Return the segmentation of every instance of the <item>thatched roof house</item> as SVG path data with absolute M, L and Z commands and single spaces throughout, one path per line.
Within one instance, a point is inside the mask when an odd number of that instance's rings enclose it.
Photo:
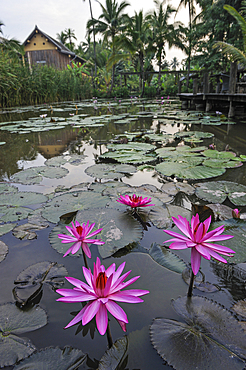
M 28 62 L 30 66 L 38 64 L 43 65 L 52 66 L 58 69 L 62 69 L 67 68 L 67 65 L 72 63 L 72 62 L 84 64 L 85 60 L 78 56 L 64 45 L 43 32 L 36 26 L 32 32 L 23 43 Z

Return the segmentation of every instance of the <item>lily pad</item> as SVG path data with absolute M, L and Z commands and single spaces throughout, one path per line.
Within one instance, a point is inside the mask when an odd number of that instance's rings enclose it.
M 239 184 L 227 181 L 217 181 L 215 182 L 206 182 L 197 184 L 196 195 L 200 198 L 212 203 L 222 203 L 226 200 L 227 196 L 233 204 L 241 206 L 246 205 L 246 186 Z
M 158 228 L 167 228 L 171 227 L 173 223 L 172 218 L 172 217 L 176 217 L 181 214 L 183 214 L 181 215 L 189 220 L 191 219 L 191 211 L 181 207 L 172 205 L 166 205 L 164 206 L 158 206 L 153 209 L 150 210 L 149 214 L 149 218 L 152 223 Z
M 161 357 L 177 370 L 186 368 L 190 370 L 204 369 L 229 370 L 240 370 L 244 369 L 244 361 L 246 358 L 246 337 L 238 322 L 232 314 L 217 303 L 201 297 L 192 297 L 191 299 L 186 297 L 181 297 L 171 303 L 175 310 L 182 318 L 186 323 L 168 319 L 156 318 L 150 328 L 151 340 L 153 345 Z
M 29 356 L 36 350 L 35 346 L 28 340 L 17 335 L 36 330 L 47 324 L 47 316 L 44 310 L 39 306 L 27 311 L 20 310 L 14 303 L 7 303 L 0 306 L 0 344 L 1 342 L 0 351 L 0 367 L 9 366 L 13 365 L 18 361 Z
M 226 160 L 232 159 L 237 156 L 236 155 L 234 152 L 225 151 L 221 151 L 221 152 L 216 150 L 210 149 L 203 151 L 202 154 L 207 157 L 211 158 L 220 159 L 228 159 Z
M 119 338 L 113 345 L 112 347 L 107 350 L 99 362 L 98 370 L 114 370 L 121 369 L 122 366 L 125 360 L 127 355 L 128 345 L 128 341 L 127 337 L 122 337 L 124 338 Z
M 246 299 L 242 300 L 240 300 L 235 303 L 232 307 L 233 311 L 234 311 L 239 315 L 245 318 L 246 318 Z
M 107 179 L 123 178 L 126 174 L 129 174 L 137 172 L 137 170 L 135 166 L 124 164 L 106 164 L 100 163 L 102 164 L 96 164 L 86 168 L 85 172 L 90 176 L 95 177 L 93 178 Z
M 233 263 L 239 263 L 246 262 L 246 223 L 244 220 L 231 218 L 231 219 L 213 223 L 210 228 L 212 230 L 222 225 L 225 226 L 225 230 L 222 234 L 232 235 L 233 238 L 224 241 L 220 241 L 219 244 L 230 248 L 236 252 L 232 257 L 223 256 L 228 262 Z
M 194 194 L 195 190 L 195 189 L 192 185 L 184 183 L 179 182 L 173 183 L 175 182 L 169 182 L 167 183 L 162 185 L 161 188 L 162 191 L 170 195 L 175 196 L 177 193 L 182 192 L 186 193 L 186 194 L 190 195 Z
M 42 180 L 43 179 L 41 175 L 36 172 L 34 168 L 29 168 L 16 173 L 12 176 L 11 176 L 10 180 L 15 183 L 19 183 L 27 185 L 35 184 L 39 184 Z
M 42 166 L 38 167 L 35 167 L 36 172 L 44 177 L 52 179 L 59 178 L 61 178 L 65 176 L 69 173 L 69 170 L 65 168 L 50 166 Z
M 3 215 L 0 216 L 0 221 L 5 222 L 12 222 L 24 219 L 26 218 L 34 212 L 30 209 L 23 207 L 19 207 L 7 208 L 6 206 L 6 209 Z M 0 213 L 2 213 L 1 210 Z
M 2 262 L 5 258 L 8 252 L 8 246 L 2 241 L 0 241 L 0 262 Z
M 129 151 L 122 151 L 106 152 L 98 158 L 103 159 L 112 159 L 118 162 L 128 164 L 126 163 L 134 164 L 138 165 L 144 163 L 148 163 L 152 162 L 156 160 L 155 154 L 153 153 L 147 154 L 143 151 L 138 151 L 133 150 Z
M 14 228 L 16 224 L 6 223 L 8 224 L 0 225 L 0 236 L 1 236 L 8 233 L 9 232 Z
M 95 224 L 95 229 L 103 228 L 98 237 L 98 238 L 105 242 L 105 244 L 96 246 L 102 258 L 108 257 L 112 255 L 120 249 L 123 248 L 129 244 L 135 242 L 139 242 L 143 235 L 143 230 L 141 224 L 127 212 L 121 212 L 115 209 L 95 209 L 91 210 L 86 210 L 82 212 L 77 212 L 76 219 L 80 224 L 85 223 L 89 220 L 93 221 Z M 54 227 L 50 235 L 50 242 L 52 247 L 60 253 L 64 254 L 72 244 L 69 243 L 63 244 L 57 235 L 60 234 L 66 234 L 67 232 L 64 224 L 60 223 Z M 81 254 L 81 249 L 74 255 L 77 256 Z
M 18 188 L 14 186 L 12 186 L 8 184 L 2 183 L 0 183 L 0 194 L 3 193 L 13 193 L 18 191 Z
M 19 192 L 15 193 L 4 193 L 0 194 L 0 205 L 4 205 L 17 207 L 21 207 L 29 205 L 43 203 L 47 201 L 49 199 L 44 195 L 39 193 L 29 192 Z
M 162 266 L 174 272 L 180 273 L 181 275 L 182 271 L 186 268 L 186 265 L 183 260 L 182 260 L 177 256 L 173 253 L 172 254 L 171 250 L 157 244 L 158 243 L 153 243 L 149 251 L 150 256 L 152 257 L 154 261 L 155 261 Z
M 42 216 L 49 221 L 53 223 L 57 223 L 60 217 L 65 214 L 70 212 L 74 212 L 90 208 L 106 207 L 111 201 L 109 197 L 105 196 L 101 196 L 101 194 L 95 192 L 81 191 L 74 191 L 68 193 L 62 194 L 53 198 L 50 202 L 47 202 L 42 211 Z
M 119 151 L 132 151 L 130 150 L 139 151 L 143 151 L 146 153 L 155 149 L 155 146 L 151 144 L 147 143 L 131 142 L 130 143 L 124 144 L 108 144 L 107 147 L 109 149 L 112 151 L 116 150 Z
M 77 369 L 86 361 L 87 357 L 81 350 L 72 348 L 72 347 L 67 346 L 62 349 L 58 348 L 59 347 L 53 348 L 51 347 L 43 349 L 35 353 L 28 358 L 22 361 L 14 367 L 14 370 L 41 370 L 45 369 L 54 370 L 73 370 Z

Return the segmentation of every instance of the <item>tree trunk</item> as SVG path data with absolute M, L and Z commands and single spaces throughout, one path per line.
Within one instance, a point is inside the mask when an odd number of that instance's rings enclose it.
M 97 72 L 96 57 L 96 47 L 95 34 L 94 23 L 93 26 L 93 42 L 94 56 L 95 72 L 95 77 L 97 76 Z M 90 11 L 91 15 L 91 19 L 93 20 L 93 16 L 92 9 L 91 0 L 89 0 Z
M 158 80 L 158 88 L 157 93 L 159 96 L 161 89 L 161 58 L 158 62 L 159 69 Z

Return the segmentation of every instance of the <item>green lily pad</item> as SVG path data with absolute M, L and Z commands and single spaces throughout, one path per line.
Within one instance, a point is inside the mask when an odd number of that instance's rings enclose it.
M 69 173 L 69 170 L 65 168 L 50 166 L 42 166 L 38 167 L 35 167 L 35 171 L 39 174 L 40 174 L 44 177 L 52 179 L 59 178 L 61 178 L 65 176 Z
M 9 232 L 14 228 L 16 224 L 6 223 L 8 224 L 0 225 L 0 236 L 1 236 L 8 233 Z
M 28 217 L 29 215 L 33 214 L 33 211 L 30 209 L 23 207 L 6 208 L 6 209 L 3 215 L 1 216 L 0 217 L 0 221 L 5 222 L 12 222 L 24 219 Z M 2 213 L 1 210 L 0 213 Z
M 176 182 L 169 182 L 167 183 L 162 185 L 161 188 L 162 191 L 170 195 L 175 196 L 177 193 L 182 192 L 186 193 L 186 194 L 190 195 L 194 194 L 195 190 L 195 188 L 191 185 L 186 183 Z
M 149 251 L 150 256 L 152 257 L 154 261 L 155 261 L 162 266 L 170 270 L 181 274 L 182 272 L 186 267 L 186 265 L 183 260 L 182 260 L 177 256 L 173 253 L 172 254 L 171 250 L 157 244 L 158 243 L 153 243 Z
M 242 162 L 238 161 L 223 159 L 211 158 L 203 161 L 203 165 L 214 168 L 234 168 L 242 166 L 243 164 Z
M 13 193 L 18 191 L 18 188 L 14 186 L 8 185 L 10 184 L 0 183 L 0 194 L 3 193 L 10 192 L 8 193 Z
M 59 166 L 64 165 L 67 161 L 64 156 L 57 156 L 46 160 L 44 163 L 45 165 L 50 166 Z
M 8 254 L 8 247 L 4 242 L 0 241 L 0 262 L 1 262 L 5 259 L 7 254 Z
M 236 154 L 232 152 L 226 151 L 221 151 L 221 152 L 216 150 L 210 149 L 203 151 L 202 154 L 207 157 L 211 158 L 220 159 L 228 159 L 226 160 L 232 159 L 237 156 L 236 155 Z
M 225 231 L 222 233 L 224 234 L 233 236 L 233 238 L 223 241 L 219 241 L 219 244 L 230 248 L 236 252 L 232 257 L 223 256 L 228 262 L 233 263 L 239 263 L 246 262 L 246 222 L 243 220 L 230 218 L 232 219 L 217 222 L 213 223 L 210 228 L 212 230 L 222 225 L 226 226 L 225 227 Z
M 72 347 L 67 346 L 62 349 L 58 348 L 59 347 L 53 348 L 51 347 L 43 349 L 33 354 L 28 358 L 22 361 L 14 367 L 14 370 L 41 370 L 45 369 L 54 370 L 73 370 L 77 369 L 86 361 L 87 357 L 81 350 L 72 348 Z
M 104 207 L 108 206 L 111 201 L 109 197 L 102 195 L 96 192 L 81 191 L 77 190 L 79 191 L 75 191 L 59 195 L 54 197 L 51 201 L 46 203 L 41 213 L 44 218 L 53 223 L 57 223 L 62 215 L 72 212 L 76 212 L 82 210 L 93 208 Z
M 116 370 L 121 368 L 123 364 L 126 359 L 128 347 L 128 341 L 127 337 L 122 337 L 124 338 L 119 338 L 113 345 L 113 346 L 106 351 L 99 362 L 98 370 Z
M 132 151 L 130 150 L 139 151 L 143 151 L 146 153 L 151 151 L 155 149 L 155 146 L 151 144 L 147 143 L 131 142 L 130 143 L 124 144 L 108 144 L 107 147 L 109 149 L 112 151 L 116 150 L 119 151 Z
M 44 195 L 39 193 L 29 192 L 19 192 L 15 193 L 6 193 L 0 194 L 0 205 L 4 205 L 16 207 L 21 207 L 29 205 L 43 203 L 47 201 L 49 199 Z
M 225 181 L 217 181 L 215 182 L 206 182 L 197 184 L 196 195 L 200 198 L 212 203 L 222 203 L 226 200 L 227 196 L 231 202 L 236 205 L 240 206 L 246 205 L 246 186 L 239 184 L 231 182 Z
M 18 361 L 29 356 L 36 350 L 35 346 L 28 340 L 17 335 L 36 330 L 47 324 L 47 316 L 44 310 L 39 306 L 27 311 L 21 311 L 14 303 L 7 303 L 0 306 L 0 344 L 1 342 L 0 351 L 0 367 L 9 366 L 14 365 Z
M 171 217 L 176 217 L 179 215 L 181 215 L 189 220 L 191 219 L 191 211 L 181 207 L 172 205 L 166 205 L 164 206 L 158 207 L 158 206 L 150 210 L 149 214 L 148 215 L 150 220 L 157 228 L 161 228 L 165 229 L 171 227 L 173 222 Z
M 100 163 L 102 164 L 96 164 L 86 168 L 85 172 L 90 176 L 95 177 L 93 178 L 107 179 L 123 178 L 126 174 L 129 174 L 137 172 L 137 170 L 135 166 L 124 164 L 106 164 Z
M 120 249 L 123 248 L 129 244 L 135 242 L 139 242 L 143 235 L 142 225 L 127 212 L 121 212 L 115 209 L 95 209 L 91 210 L 86 210 L 82 212 L 77 212 L 76 219 L 80 224 L 85 223 L 89 220 L 95 224 L 95 229 L 104 228 L 97 237 L 106 243 L 105 244 L 96 246 L 102 258 L 108 257 L 112 255 Z M 64 224 L 60 223 L 56 226 L 55 226 L 50 234 L 50 242 L 52 247 L 60 253 L 64 254 L 73 243 L 62 243 L 57 234 L 66 234 L 67 232 Z M 81 250 L 80 250 L 73 256 L 77 256 L 81 254 Z
M 27 185 L 32 184 L 38 184 L 42 181 L 43 177 L 41 175 L 36 172 L 34 168 L 29 168 L 16 173 L 12 176 L 11 176 L 10 180 L 15 183 L 19 183 Z
M 100 156 L 99 158 L 103 160 L 104 159 L 112 159 L 118 162 L 123 163 L 127 163 L 134 164 L 138 165 L 144 163 L 148 163 L 152 162 L 156 160 L 155 153 L 147 154 L 143 151 L 138 151 L 132 150 L 130 151 L 126 150 L 128 151 L 119 151 L 107 152 Z
M 161 357 L 177 370 L 186 368 L 190 370 L 205 369 L 213 369 L 220 370 L 231 369 L 240 370 L 244 369 L 244 361 L 246 358 L 246 337 L 238 322 L 231 313 L 218 304 L 201 297 L 192 297 L 192 299 L 185 297 L 181 297 L 171 303 L 175 310 L 182 318 L 186 323 L 168 319 L 156 318 L 150 328 L 151 341 L 157 351 Z

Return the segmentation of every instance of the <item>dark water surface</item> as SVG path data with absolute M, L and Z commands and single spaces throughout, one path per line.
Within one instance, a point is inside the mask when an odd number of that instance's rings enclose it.
M 59 186 L 69 187 L 82 183 L 90 183 L 95 180 L 83 171 L 98 161 L 98 156 L 106 151 L 106 145 L 113 136 L 126 132 L 146 130 L 157 127 L 157 119 L 143 116 L 129 123 L 119 124 L 113 120 L 101 127 L 85 128 L 75 128 L 71 124 L 62 129 L 39 132 L 16 133 L 0 130 L 0 142 L 7 142 L 0 146 L 0 182 L 11 182 L 10 177 L 22 169 L 44 165 L 45 160 L 61 154 L 83 154 L 87 155 L 84 163 L 78 166 L 64 165 L 69 171 L 68 175 L 60 179 L 45 179 L 38 185 L 30 185 L 14 184 L 19 190 L 39 192 L 45 194 L 51 194 Z M 130 289 L 141 289 L 150 290 L 149 294 L 143 297 L 145 303 L 137 304 L 120 304 L 128 315 L 127 333 L 129 337 L 129 347 L 128 362 L 125 369 L 157 370 L 172 368 L 165 364 L 152 345 L 149 338 L 149 328 L 154 318 L 161 317 L 179 320 L 171 305 L 171 300 L 186 295 L 188 287 L 179 274 L 168 270 L 153 261 L 147 253 L 133 252 L 117 258 L 106 258 L 103 262 L 107 267 L 114 262 L 118 266 L 126 260 L 125 272 L 131 270 L 130 278 L 137 275 L 141 276 Z M 79 311 L 82 305 L 78 304 L 56 302 L 58 295 L 45 284 L 39 305 L 48 313 L 48 323 L 44 328 L 21 335 L 30 339 L 37 349 L 53 346 L 63 347 L 67 345 L 80 349 L 89 356 L 87 362 L 79 369 L 96 369 L 99 361 L 107 349 L 107 336 L 101 336 L 95 328 L 94 321 L 83 328 L 77 325 L 68 329 L 63 329 L 73 317 L 70 313 Z M 0 284 L 1 288 L 0 303 L 15 302 L 13 294 L 14 282 L 19 273 L 29 266 L 38 262 L 47 261 L 57 262 L 64 265 L 68 271 L 68 275 L 83 280 L 82 270 L 83 258 L 71 256 L 64 257 L 50 246 L 49 235 L 55 225 L 51 223 L 48 228 L 37 232 L 37 238 L 33 240 L 20 240 L 13 236 L 11 231 L 0 238 L 9 248 L 8 256 L 0 263 Z M 72 102 L 50 106 L 11 109 L 0 114 L 0 128 L 3 122 L 26 120 L 31 117 L 38 117 L 45 112 L 50 117 L 62 117 L 69 118 L 69 113 L 84 114 L 99 117 L 104 114 L 122 114 L 126 112 L 133 114 L 145 111 L 152 111 L 152 107 L 146 107 L 153 102 L 141 102 L 133 104 L 129 101 L 124 104 L 114 101 L 110 105 L 106 102 L 102 104 L 76 104 Z M 220 289 L 213 293 L 202 292 L 195 289 L 194 294 L 207 297 L 223 305 L 229 309 L 237 300 L 246 298 L 245 285 L 240 279 L 232 278 L 228 280 L 212 262 L 202 259 L 201 268 L 206 277 L 206 281 L 219 285 Z M 212 132 L 215 136 L 204 144 L 208 145 L 213 142 L 218 150 L 223 150 L 227 146 L 238 155 L 246 155 L 246 123 L 241 120 L 234 125 L 206 126 L 190 123 L 188 130 Z M 120 180 L 135 187 L 144 184 L 153 184 L 159 189 L 165 180 L 153 171 L 144 170 L 128 177 L 124 177 Z M 169 238 L 162 229 L 158 229 L 152 225 L 144 234 L 140 247 L 149 249 L 153 242 L 161 244 Z M 215 180 L 227 180 L 246 185 L 246 163 L 241 167 L 230 170 Z M 110 315 L 111 332 L 114 340 L 123 336 L 123 332 L 115 319 Z M 172 133 L 188 127 L 170 120 L 170 125 L 163 127 L 163 132 Z M 171 106 L 155 105 L 164 112 L 179 109 L 179 102 L 173 101 Z M 97 256 L 100 257 L 97 246 L 91 245 L 92 257 L 88 262 L 91 269 Z M 175 253 L 189 263 L 190 252 L 186 250 Z M 65 283 L 65 288 L 73 288 L 69 283 Z M 56 112 L 54 108 L 67 109 Z M 19 224 L 26 223 L 23 219 Z

